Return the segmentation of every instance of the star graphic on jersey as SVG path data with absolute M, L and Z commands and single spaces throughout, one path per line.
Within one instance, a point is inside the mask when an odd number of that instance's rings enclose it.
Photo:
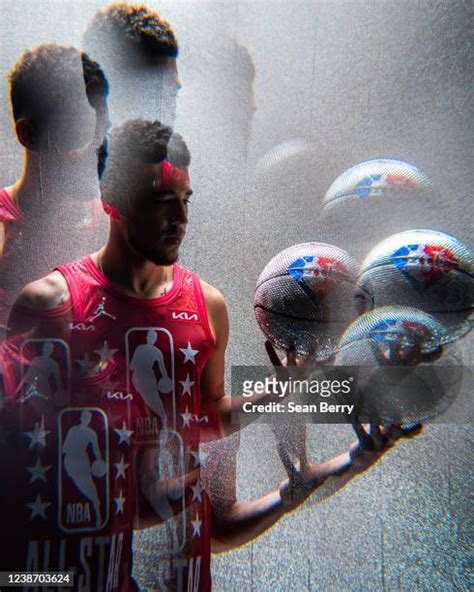
M 124 456 L 123 454 L 119 463 L 113 463 L 117 470 L 117 473 L 115 479 L 117 480 L 122 477 L 125 479 L 126 477 L 126 470 L 129 466 L 129 464 L 124 463 Z
M 119 438 L 119 445 L 124 442 L 128 445 L 130 445 L 130 436 L 134 433 L 132 430 L 128 430 L 125 422 L 123 420 L 122 426 L 123 427 L 119 429 L 117 428 L 113 430 L 118 434 Z
M 183 427 L 190 427 L 190 421 L 192 420 L 193 416 L 191 413 L 190 414 L 187 406 L 186 407 L 185 413 L 180 414 L 182 418 L 183 422 Z
M 193 451 L 190 447 L 189 449 L 189 453 L 194 459 L 194 466 L 196 467 L 200 465 L 204 465 L 209 455 L 210 454 L 199 450 Z
M 45 519 L 46 519 L 45 509 L 52 503 L 48 502 L 42 502 L 40 493 L 38 493 L 36 498 L 34 502 L 25 504 L 30 508 L 32 513 L 31 512 L 30 520 L 34 519 L 37 515 Z
M 185 380 L 186 381 L 179 381 L 183 388 L 182 395 L 190 395 L 191 397 L 191 389 L 195 382 L 190 380 L 190 377 L 188 373 Z
M 191 344 L 189 340 L 186 348 L 180 348 L 180 350 L 184 355 L 184 359 L 183 364 L 189 361 L 190 362 L 195 365 L 195 357 L 199 352 L 199 350 L 193 350 Z
M 32 432 L 25 432 L 25 435 L 30 438 L 30 443 L 29 448 L 31 448 L 37 444 L 44 447 L 46 446 L 46 438 L 50 431 L 45 429 L 44 420 L 44 415 L 42 415 L 40 423 L 36 422 L 34 428 Z
M 95 367 L 95 363 L 89 359 L 89 354 L 85 353 L 83 359 L 79 359 L 75 362 L 80 366 L 81 372 L 82 374 L 86 375 L 90 373 L 94 368 Z
M 191 523 L 193 527 L 193 532 L 192 536 L 193 538 L 202 536 L 200 531 L 202 523 L 202 520 L 200 520 L 197 511 L 196 513 L 195 520 L 191 521 Z
M 102 348 L 98 350 L 94 350 L 100 357 L 101 358 L 101 362 L 108 362 L 112 361 L 114 354 L 119 350 L 117 349 L 113 349 L 109 348 L 107 341 L 104 341 Z
M 47 482 L 45 474 L 51 467 L 51 465 L 47 466 L 48 465 L 42 465 L 39 457 L 34 467 L 26 467 L 26 470 L 31 473 L 30 484 L 37 480 L 41 480 Z
M 202 488 L 199 479 L 196 484 L 196 485 L 190 487 L 193 493 L 192 500 L 192 502 L 197 501 L 201 502 L 202 500 L 202 493 L 204 492 L 204 488 Z
M 116 503 L 116 508 L 115 515 L 122 514 L 123 514 L 124 508 L 124 504 L 126 497 L 122 495 L 122 490 L 120 490 L 119 495 L 118 497 L 114 498 L 114 502 Z

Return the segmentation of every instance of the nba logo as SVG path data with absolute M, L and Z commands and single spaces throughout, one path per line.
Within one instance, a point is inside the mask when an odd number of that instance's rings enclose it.
M 411 352 L 421 348 L 431 336 L 431 332 L 428 327 L 419 322 L 395 319 L 387 319 L 379 323 L 373 328 L 372 333 L 376 348 L 375 354 L 381 356 L 380 360 L 384 363 L 399 364 L 404 363 L 407 356 Z
M 60 339 L 35 339 L 26 339 L 22 344 L 20 349 L 21 367 L 21 389 L 22 395 L 19 401 L 23 403 L 33 400 L 51 400 L 62 405 L 66 404 L 69 398 L 71 375 L 70 351 L 66 342 Z
M 288 268 L 288 274 L 306 291 L 307 288 L 317 293 L 322 293 L 332 288 L 337 281 L 338 277 L 346 275 L 346 270 L 343 264 L 335 258 L 322 256 L 303 256 L 294 261 Z
M 100 408 L 67 408 L 61 411 L 58 418 L 58 522 L 62 530 L 66 532 L 99 531 L 107 524 L 109 511 L 109 470 L 108 425 L 107 416 Z
M 127 364 L 127 392 L 135 392 L 141 397 L 148 409 L 152 411 L 159 420 L 161 425 L 176 427 L 176 407 L 174 367 L 174 342 L 172 334 L 163 327 L 133 327 L 127 331 L 125 338 L 125 344 Z
M 391 254 L 391 262 L 398 268 L 417 289 L 427 288 L 439 282 L 453 269 L 458 268 L 458 261 L 455 255 L 451 250 L 437 245 L 421 244 L 409 244 L 401 247 Z

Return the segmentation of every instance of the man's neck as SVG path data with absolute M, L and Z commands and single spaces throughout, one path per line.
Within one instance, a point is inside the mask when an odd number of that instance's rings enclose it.
M 103 274 L 125 294 L 144 299 L 155 298 L 170 290 L 173 282 L 173 265 L 162 266 L 146 260 L 134 252 L 119 237 L 115 237 L 112 229 L 107 244 L 99 251 L 93 254 L 92 258 Z
M 74 163 L 49 162 L 47 157 L 41 158 L 39 154 L 32 155 L 27 152 L 25 158 L 23 171 L 21 177 L 12 185 L 7 190 L 15 204 L 26 214 L 33 214 L 37 217 L 58 208 L 58 203 L 68 201 L 83 202 L 92 200 L 100 196 L 96 169 L 90 171 L 81 170 L 79 176 L 78 169 L 74 170 Z

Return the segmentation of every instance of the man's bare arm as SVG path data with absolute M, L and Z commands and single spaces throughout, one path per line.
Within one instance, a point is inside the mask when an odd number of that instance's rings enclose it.
M 210 325 L 215 341 L 215 349 L 202 374 L 200 384 L 204 405 L 208 404 L 213 406 L 219 417 L 221 426 L 222 435 L 227 436 L 240 430 L 240 424 L 231 421 L 233 414 L 242 410 L 243 404 L 249 399 L 241 395 L 226 395 L 225 390 L 225 356 L 229 334 L 229 323 L 227 309 L 223 295 L 215 288 L 202 281 L 203 289 Z M 268 394 L 252 395 L 252 403 L 264 402 L 268 398 Z
M 359 441 L 353 444 L 348 451 L 325 462 L 311 465 L 309 472 L 287 479 L 281 483 L 279 488 L 256 500 L 248 502 L 238 502 L 236 495 L 236 456 L 238 445 L 234 444 L 232 448 L 219 446 L 216 452 L 218 459 L 209 460 L 212 471 L 208 478 L 210 495 L 213 509 L 212 536 L 212 551 L 216 553 L 228 551 L 252 541 L 278 522 L 284 516 L 300 507 L 309 498 L 318 503 L 333 495 L 342 488 L 351 480 L 373 467 L 400 437 L 412 437 L 420 432 L 420 426 L 404 431 L 394 426 L 367 431 L 363 444 Z
M 213 552 L 223 552 L 242 545 L 256 538 L 280 520 L 283 516 L 299 507 L 306 499 L 318 490 L 318 501 L 334 494 L 351 479 L 370 468 L 401 435 L 410 435 L 393 426 L 381 429 L 377 426 L 371 429 L 370 435 L 361 425 L 365 435 L 346 452 L 323 463 L 309 464 L 305 471 L 300 473 L 295 472 L 287 479 L 281 483 L 279 488 L 256 500 L 247 502 L 238 502 L 236 495 L 236 461 L 238 445 L 235 435 L 215 443 L 213 453 L 209 459 L 208 476 L 207 480 L 213 508 L 212 539 Z M 215 352 L 205 368 L 201 382 L 201 391 L 205 399 L 216 405 L 225 435 L 234 432 L 240 427 L 231 424 L 231 412 L 241 407 L 244 397 L 230 397 L 225 394 L 224 381 L 225 355 L 229 331 L 228 319 L 223 295 L 210 285 L 204 283 L 203 288 L 210 322 L 216 343 Z M 229 445 L 233 438 L 234 444 Z
M 12 308 L 8 323 L 8 329 L 7 338 L 11 338 L 18 334 L 30 333 L 39 329 L 39 319 L 41 312 L 55 308 L 67 302 L 70 297 L 68 286 L 66 281 L 60 272 L 54 271 L 43 278 L 27 284 L 19 293 Z

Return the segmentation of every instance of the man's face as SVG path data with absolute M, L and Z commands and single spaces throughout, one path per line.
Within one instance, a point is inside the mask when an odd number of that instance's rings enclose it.
M 188 205 L 192 192 L 187 168 L 178 169 L 165 161 L 164 163 L 143 165 L 135 162 L 131 163 L 134 171 L 133 195 L 129 195 L 129 204 L 126 212 L 124 212 L 123 225 L 126 239 L 134 251 L 144 259 L 159 265 L 170 265 L 178 259 L 179 249 L 184 238 L 188 219 Z
M 47 186 L 51 183 L 58 187 L 62 187 L 69 197 L 77 200 L 92 199 L 97 195 L 98 190 L 97 186 L 98 152 L 109 126 L 109 122 L 106 98 L 101 96 L 96 102 L 96 110 L 87 101 L 82 104 L 82 109 L 77 111 L 69 117 L 65 116 L 52 121 L 46 133 L 46 140 L 40 149 L 42 154 L 48 157 L 48 167 L 44 171 L 45 179 Z
M 134 71 L 129 73 L 127 78 L 120 87 L 120 92 L 116 91 L 112 92 L 111 115 L 115 126 L 124 123 L 133 116 L 152 121 L 157 120 L 166 125 L 174 127 L 176 116 L 178 91 L 181 87 L 178 75 L 177 63 L 175 58 L 154 58 L 136 67 Z

